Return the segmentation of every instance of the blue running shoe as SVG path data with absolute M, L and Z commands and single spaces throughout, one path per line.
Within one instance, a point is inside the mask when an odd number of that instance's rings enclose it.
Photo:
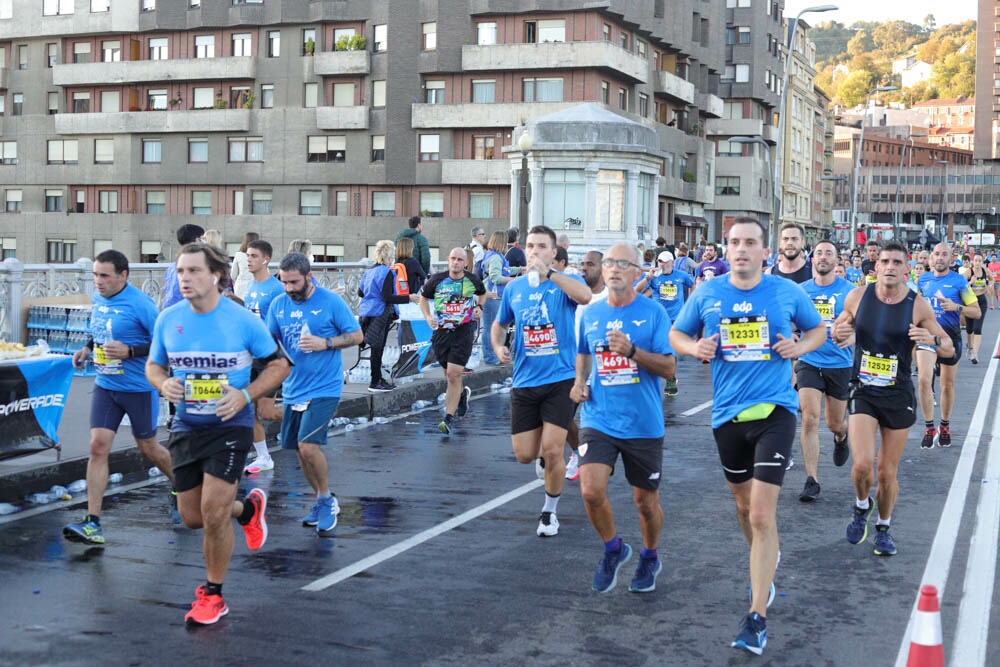
M 650 558 L 640 557 L 632 580 L 629 588 L 630 592 L 639 593 L 651 592 L 655 590 L 656 586 L 656 579 L 662 568 L 662 563 L 658 557 Z
M 632 554 L 632 548 L 622 540 L 620 548 L 616 551 L 609 552 L 605 550 L 604 554 L 593 579 L 592 587 L 595 592 L 608 592 L 616 586 L 618 571 L 630 558 Z
M 319 520 L 319 515 L 321 504 L 318 500 L 312 506 L 310 512 L 301 520 L 302 526 L 311 527 L 316 526 Z
M 897 551 L 894 541 L 889 530 L 889 526 L 880 525 L 876 525 L 876 529 L 874 554 L 880 556 L 885 556 L 887 557 L 895 555 Z
M 846 529 L 846 539 L 852 544 L 858 544 L 862 542 L 866 539 L 868 531 L 868 520 L 875 507 L 875 503 L 873 497 L 868 498 L 869 505 L 868 509 L 861 509 L 856 506 L 853 509 L 853 517 L 851 522 Z
M 71 541 L 82 542 L 92 544 L 105 544 L 102 527 L 85 517 L 84 521 L 78 524 L 70 524 L 64 527 L 63 532 L 64 537 Z
M 739 648 L 755 655 L 762 655 L 767 642 L 766 619 L 755 612 L 749 614 L 742 620 L 739 633 L 736 639 L 731 645 L 734 648 Z
M 179 513 L 177 501 L 177 492 L 171 489 L 170 496 L 171 507 L 170 511 L 172 524 L 178 525 L 182 523 L 182 518 Z
M 318 501 L 319 506 L 318 511 L 318 520 L 316 526 L 317 532 L 323 532 L 332 530 L 337 524 L 337 518 L 340 511 L 339 504 L 335 496 L 331 496 L 327 498 L 320 498 Z

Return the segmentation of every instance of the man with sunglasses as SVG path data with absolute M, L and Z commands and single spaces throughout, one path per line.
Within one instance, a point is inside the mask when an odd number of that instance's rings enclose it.
M 535 226 L 528 231 L 525 248 L 527 276 L 512 281 L 505 288 L 497 317 L 490 332 L 492 346 L 502 363 L 513 361 L 513 388 L 511 402 L 512 444 L 518 462 L 528 464 L 541 457 L 544 465 L 545 499 L 536 533 L 539 537 L 558 535 L 557 505 L 565 479 L 564 446 L 576 406 L 570 398 L 575 372 L 576 338 L 574 328 L 576 305 L 589 303 L 592 297 L 591 289 L 583 279 L 557 272 L 552 267 L 556 252 L 556 234 L 548 226 Z M 511 321 L 515 325 L 511 348 L 505 346 L 506 330 Z M 539 282 L 532 286 L 531 272 L 536 272 Z

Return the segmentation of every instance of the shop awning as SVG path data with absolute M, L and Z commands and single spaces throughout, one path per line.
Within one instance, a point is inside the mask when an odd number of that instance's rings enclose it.
M 695 216 L 680 214 L 675 214 L 675 224 L 683 226 L 707 226 L 708 222 L 703 216 Z

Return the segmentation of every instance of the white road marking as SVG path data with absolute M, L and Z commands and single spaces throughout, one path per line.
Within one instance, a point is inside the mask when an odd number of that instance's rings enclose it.
M 684 417 L 689 417 L 711 406 L 713 401 L 709 400 L 680 414 Z
M 543 480 L 534 480 L 526 484 L 415 535 L 359 561 L 303 586 L 301 590 L 312 591 L 321 591 L 400 554 L 433 538 L 472 520 L 532 491 L 543 486 Z

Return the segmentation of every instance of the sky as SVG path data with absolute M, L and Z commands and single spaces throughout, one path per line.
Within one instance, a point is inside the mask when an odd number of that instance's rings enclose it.
M 832 20 L 848 25 L 856 21 L 875 21 L 902 20 L 919 25 L 923 24 L 924 17 L 931 13 L 935 18 L 938 27 L 977 18 L 977 0 L 948 0 L 944 3 L 940 0 L 785 0 L 785 17 L 794 18 L 803 8 L 827 4 L 837 5 L 840 9 L 824 13 L 805 14 L 802 18 L 812 24 Z

